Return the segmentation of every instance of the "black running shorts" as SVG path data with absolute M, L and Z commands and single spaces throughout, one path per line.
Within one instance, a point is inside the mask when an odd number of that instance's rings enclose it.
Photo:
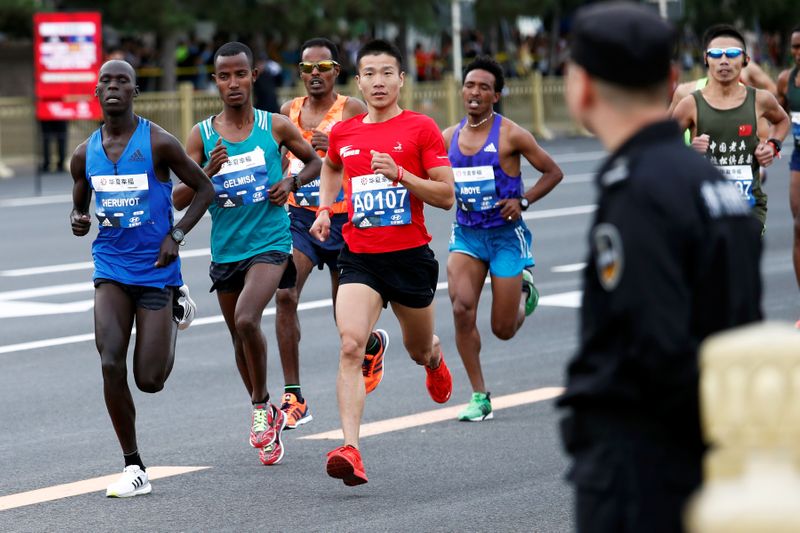
M 438 280 L 439 266 L 432 250 L 426 245 L 410 249 L 391 252 L 368 254 L 354 253 L 345 245 L 338 259 L 340 285 L 356 283 L 369 286 L 381 295 L 385 307 L 391 302 L 413 308 L 426 308 L 433 302 Z
M 107 278 L 96 278 L 94 282 L 95 289 L 104 284 L 112 284 L 123 290 L 129 298 L 133 301 L 136 308 L 141 308 L 156 311 L 165 307 L 171 301 L 174 287 L 168 286 L 161 288 L 148 286 L 132 285 L 123 283 Z
M 209 274 L 212 281 L 210 292 L 216 290 L 220 292 L 237 292 L 243 289 L 246 272 L 254 265 L 261 263 L 280 265 L 289 262 L 279 283 L 279 289 L 290 288 L 294 287 L 296 282 L 296 270 L 290 254 L 277 251 L 268 251 L 240 261 L 228 263 L 218 263 L 212 262 L 209 269 Z

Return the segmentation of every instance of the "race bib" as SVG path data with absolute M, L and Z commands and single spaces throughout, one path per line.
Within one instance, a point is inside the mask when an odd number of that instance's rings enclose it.
M 455 193 L 459 209 L 466 211 L 486 211 L 494 208 L 497 200 L 494 171 L 492 166 L 453 168 L 455 183 Z
M 216 198 L 216 206 L 224 208 L 232 208 L 262 202 L 267 199 L 269 182 L 263 150 L 257 147 L 255 150 L 234 156 L 229 156 L 229 160 L 223 165 L 219 173 L 212 177 Z
M 741 196 L 753 206 L 755 200 L 752 194 L 753 177 L 752 168 L 747 165 L 724 165 L 716 167 L 725 178 L 735 184 Z
M 400 184 L 395 185 L 382 174 L 373 174 L 351 178 L 353 213 L 351 222 L 355 228 L 363 229 L 376 227 L 406 225 L 411 223 L 411 214 L 410 195 L 407 189 Z
M 98 220 L 103 227 L 126 228 L 132 228 L 140 226 L 150 220 L 149 195 L 149 188 L 148 177 L 146 173 L 129 175 L 100 175 L 91 177 L 91 182 L 95 192 L 95 209 Z
M 800 146 L 800 112 L 791 111 L 791 116 L 792 132 L 795 140 L 795 144 Z

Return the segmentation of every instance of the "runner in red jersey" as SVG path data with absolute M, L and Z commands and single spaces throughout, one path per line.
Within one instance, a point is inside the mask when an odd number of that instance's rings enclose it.
M 453 174 L 438 126 L 429 117 L 401 109 L 398 105 L 399 91 L 404 79 L 400 52 L 393 44 L 377 39 L 363 46 L 357 56 L 357 81 L 369 112 L 336 124 L 329 137 L 329 147 L 321 175 L 320 206 L 310 233 L 323 242 L 329 237 L 331 204 L 343 185 L 350 219 L 343 227 L 345 245 L 338 259 L 340 285 L 336 303 L 337 325 L 341 340 L 337 393 L 345 444 L 328 454 L 327 473 L 350 486 L 366 483 L 367 479 L 358 446 L 359 430 L 365 399 L 365 390 L 361 370 L 367 340 L 381 313 L 390 302 L 401 327 L 404 344 L 411 358 L 427 370 L 426 386 L 433 400 L 442 404 L 449 399 L 452 389 L 452 379 L 443 358 L 438 337 L 434 333 L 434 296 L 438 279 L 438 264 L 427 244 L 431 238 L 424 224 L 423 203 L 449 210 L 454 202 Z

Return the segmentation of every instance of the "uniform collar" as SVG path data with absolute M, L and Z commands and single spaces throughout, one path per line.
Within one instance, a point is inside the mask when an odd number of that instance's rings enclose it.
M 597 184 L 602 187 L 609 187 L 624 180 L 628 177 L 628 157 L 642 147 L 650 144 L 667 140 L 680 139 L 680 129 L 677 122 L 673 120 L 664 120 L 645 126 L 626 141 L 612 154 L 608 158 L 599 170 L 597 177 Z

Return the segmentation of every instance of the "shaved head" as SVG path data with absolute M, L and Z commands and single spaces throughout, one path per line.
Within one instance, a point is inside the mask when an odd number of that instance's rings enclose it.
M 101 76 L 105 73 L 110 73 L 112 72 L 117 73 L 121 70 L 127 73 L 133 82 L 136 83 L 136 73 L 134 68 L 126 61 L 114 59 L 106 62 L 102 65 L 99 72 L 99 76 Z

